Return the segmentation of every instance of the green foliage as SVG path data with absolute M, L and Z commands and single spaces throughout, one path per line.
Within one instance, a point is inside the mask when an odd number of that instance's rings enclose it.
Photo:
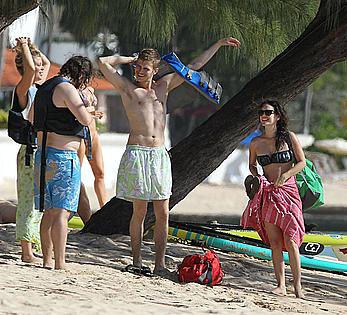
M 228 100 L 253 76 L 291 43 L 304 29 L 313 18 L 318 8 L 319 1 L 293 0 L 191 0 L 130 0 L 126 1 L 100 0 L 96 1 L 92 0 L 78 1 L 57 0 L 57 4 L 62 4 L 65 8 L 62 15 L 61 25 L 63 30 L 70 31 L 80 43 L 95 46 L 95 41 L 98 33 L 114 34 L 118 37 L 119 45 L 119 53 L 125 55 L 138 51 L 144 47 L 156 47 L 162 55 L 174 49 L 185 63 L 189 62 L 215 41 L 222 37 L 233 36 L 241 41 L 241 49 L 222 48 L 215 58 L 210 61 L 206 70 L 219 80 L 224 88 L 223 95 L 224 100 Z M 128 73 L 128 69 L 123 67 L 123 72 Z
M 77 40 L 83 43 L 88 43 L 100 32 L 107 32 L 116 34 L 119 38 L 122 54 L 127 53 L 127 49 L 123 49 L 130 46 L 134 49 L 138 46 L 153 46 L 162 50 L 172 48 L 176 42 L 181 50 L 182 37 L 189 37 L 193 49 L 204 48 L 212 42 L 222 37 L 231 36 L 238 38 L 242 44 L 242 49 L 238 50 L 224 49 L 223 66 L 226 60 L 234 66 L 238 65 L 242 67 L 241 60 L 253 58 L 253 62 L 247 64 L 250 71 L 259 70 L 298 36 L 312 19 L 318 7 L 319 1 L 293 0 L 282 1 L 278 0 L 188 0 L 134 0 L 122 1 L 100 0 L 96 1 L 90 0 L 80 1 L 57 0 L 58 3 L 65 5 L 62 23 L 63 28 L 73 33 Z M 179 31 L 185 30 L 184 35 Z M 198 46 L 192 45 L 199 42 Z
M 313 93 L 312 112 L 310 125 L 311 127 L 311 132 L 317 140 L 322 139 L 342 138 L 347 139 L 347 99 L 346 91 L 347 89 L 347 68 L 346 63 L 338 63 L 331 69 L 327 71 L 319 78 L 314 82 L 313 87 L 314 95 Z
M 318 92 L 323 89 L 327 87 L 332 87 L 340 91 L 347 90 L 347 62 L 342 62 L 335 65 L 329 70 L 324 73 L 314 82 L 313 87 L 315 92 Z
M 7 129 L 8 115 L 8 111 L 6 111 L 2 109 L 0 109 L 0 129 Z
M 106 123 L 102 123 L 98 120 L 96 120 L 96 127 L 98 131 L 98 133 L 103 133 L 108 132 L 108 128 Z
M 336 118 L 332 112 L 326 111 L 327 112 L 322 112 L 318 114 L 318 119 L 319 123 L 315 124 L 313 124 L 312 129 L 312 133 L 314 136 L 316 140 L 327 139 L 342 138 L 347 140 L 347 129 L 339 127 L 336 122 Z

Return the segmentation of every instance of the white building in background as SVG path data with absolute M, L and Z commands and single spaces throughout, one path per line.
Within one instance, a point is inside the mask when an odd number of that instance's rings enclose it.
M 8 27 L 8 34 L 10 47 L 14 47 L 16 45 L 16 41 L 15 39 L 21 36 L 29 37 L 34 43 L 36 39 L 37 29 L 39 21 L 39 9 L 37 6 L 37 8 L 31 11 L 17 19 Z

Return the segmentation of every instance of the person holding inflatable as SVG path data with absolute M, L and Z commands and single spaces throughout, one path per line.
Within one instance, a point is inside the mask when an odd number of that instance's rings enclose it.
M 133 212 L 129 228 L 130 232 L 133 261 L 132 265 L 127 266 L 126 271 L 141 274 L 151 274 L 151 270 L 142 264 L 141 249 L 144 227 L 144 223 L 148 202 L 153 202 L 156 221 L 154 234 L 155 250 L 155 261 L 154 274 L 170 276 L 165 266 L 165 255 L 168 226 L 169 200 L 171 193 L 172 179 L 170 158 L 164 146 L 164 132 L 166 121 L 166 105 L 168 93 L 185 81 L 176 73 L 165 75 L 157 81 L 153 81 L 153 76 L 157 73 L 161 57 L 155 49 L 149 48 L 141 51 L 137 57 L 116 56 L 100 57 L 98 61 L 101 72 L 120 94 L 129 121 L 130 131 L 126 149 L 123 155 L 118 169 L 116 193 L 117 197 L 133 202 Z M 230 37 L 219 40 L 205 51 L 188 66 L 193 70 L 200 70 L 222 46 L 240 47 L 240 42 L 236 39 Z M 133 64 L 135 68 L 135 82 L 130 81 L 117 73 L 114 67 L 123 64 Z
M 294 289 L 296 297 L 300 298 L 304 297 L 301 286 L 301 271 L 299 249 L 303 239 L 305 231 L 302 210 L 302 205 L 296 182 L 295 175 L 303 169 L 306 165 L 304 153 L 296 135 L 287 128 L 288 119 L 284 107 L 276 101 L 266 100 L 260 104 L 258 111 L 259 121 L 263 131 L 262 135 L 253 139 L 250 144 L 249 151 L 249 168 L 251 175 L 245 181 L 246 187 L 251 183 L 248 193 L 250 200 L 241 218 L 241 224 L 244 228 L 251 227 L 256 229 L 264 243 L 270 244 L 272 251 L 272 258 L 275 275 L 277 282 L 277 287 L 271 292 L 281 296 L 286 295 L 285 272 L 282 250 L 287 250 L 294 281 Z M 263 170 L 263 176 L 258 175 L 257 163 L 261 165 Z
M 28 263 L 36 263 L 40 261 L 33 253 L 33 244 L 39 248 L 40 244 L 39 227 L 42 216 L 40 212 L 34 210 L 34 166 L 31 151 L 28 163 L 26 163 L 27 145 L 22 144 L 17 155 L 17 196 L 18 202 L 16 214 L 16 238 L 21 244 L 21 261 Z M 20 37 L 16 39 L 17 43 L 15 48 L 16 54 L 15 61 L 17 69 L 21 76 L 21 79 L 15 88 L 12 100 L 12 111 L 20 113 L 25 120 L 30 120 L 30 112 L 37 89 L 36 84 L 42 84 L 46 79 L 50 67 L 50 63 L 46 56 L 34 45 L 28 37 Z

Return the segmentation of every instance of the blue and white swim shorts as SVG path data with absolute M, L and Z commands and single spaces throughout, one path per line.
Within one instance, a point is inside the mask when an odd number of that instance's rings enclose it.
M 73 212 L 77 212 L 81 182 L 81 175 L 80 162 L 76 151 L 68 150 L 62 150 L 51 147 L 46 147 L 46 171 L 44 209 L 46 210 L 52 208 L 61 208 Z M 36 151 L 35 157 L 34 176 L 35 209 L 39 209 L 40 189 L 39 184 L 40 180 L 41 148 Z

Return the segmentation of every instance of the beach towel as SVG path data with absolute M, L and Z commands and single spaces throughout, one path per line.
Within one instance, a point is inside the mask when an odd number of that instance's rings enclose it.
M 244 228 L 251 227 L 257 231 L 264 243 L 269 244 L 269 240 L 265 228 L 265 222 L 273 224 L 279 227 L 283 232 L 283 234 L 288 236 L 299 246 L 301 245 L 305 231 L 302 210 L 302 205 L 296 182 L 294 175 L 286 181 L 283 186 L 277 188 L 262 175 L 260 178 L 260 188 L 253 198 L 249 201 L 247 206 L 241 217 L 241 224 Z

